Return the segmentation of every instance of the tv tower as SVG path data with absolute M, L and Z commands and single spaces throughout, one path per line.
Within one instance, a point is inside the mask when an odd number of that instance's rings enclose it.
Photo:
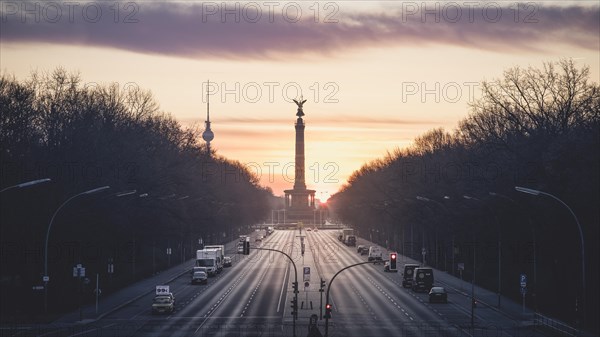
M 207 149 L 210 156 L 211 151 L 210 144 L 210 143 L 214 138 L 214 134 L 211 129 L 210 124 L 211 124 L 210 120 L 209 107 L 209 91 L 210 83 L 211 82 L 207 81 L 207 90 L 206 94 L 207 102 L 207 115 L 205 123 L 205 129 L 203 133 L 202 132 L 202 137 L 207 144 Z

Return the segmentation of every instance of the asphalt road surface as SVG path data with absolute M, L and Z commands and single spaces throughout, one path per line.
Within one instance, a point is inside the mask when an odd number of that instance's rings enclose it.
M 256 336 L 294 336 L 290 302 L 293 297 L 294 268 L 286 257 L 281 254 L 253 249 L 249 256 L 237 255 L 232 249 L 225 254 L 233 257 L 233 265 L 214 277 L 210 277 L 207 285 L 192 285 L 188 272 L 175 278 L 169 285 L 176 298 L 175 310 L 172 314 L 154 315 L 150 312 L 154 293 L 148 293 L 95 321 L 85 323 L 57 324 L 45 328 L 16 330 L 9 333 L 5 329 L 3 335 L 18 336 L 67 336 L 71 337 L 112 336 L 158 337 L 177 336 L 217 336 L 221 337 Z M 336 277 L 330 290 L 330 302 L 333 306 L 332 317 L 328 323 L 328 335 L 348 337 L 384 336 L 539 336 L 509 313 L 483 306 L 476 308 L 471 325 L 471 298 L 455 287 L 455 278 L 442 272 L 436 272 L 434 285 L 445 286 L 448 291 L 448 304 L 429 304 L 427 293 L 417 293 L 402 287 L 401 273 L 385 273 L 382 265 L 367 264 L 347 269 Z M 305 243 L 305 255 L 301 255 L 300 232 L 291 230 L 280 230 L 258 242 L 252 242 L 253 247 L 278 249 L 288 253 L 297 265 L 300 284 L 299 300 L 301 304 L 296 325 L 296 336 L 307 336 L 309 317 L 314 314 L 320 316 L 321 295 L 318 282 L 321 278 L 329 282 L 336 272 L 349 265 L 365 261 L 367 257 L 356 252 L 356 247 L 348 247 L 336 240 L 337 230 L 302 231 Z M 310 267 L 310 285 L 304 288 L 303 267 Z M 319 319 L 318 326 L 321 334 L 325 335 L 325 319 Z M 399 256 L 398 268 L 401 269 L 404 258 Z M 369 244 L 363 240 L 358 241 L 362 244 Z

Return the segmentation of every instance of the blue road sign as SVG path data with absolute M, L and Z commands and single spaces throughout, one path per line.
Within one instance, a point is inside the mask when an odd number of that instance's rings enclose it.
M 521 288 L 525 288 L 527 284 L 527 278 L 526 274 L 521 274 L 520 277 L 520 284 Z

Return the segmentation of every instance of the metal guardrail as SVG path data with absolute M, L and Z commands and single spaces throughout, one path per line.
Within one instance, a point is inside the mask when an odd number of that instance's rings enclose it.
M 574 337 L 583 335 L 579 330 L 565 323 L 549 317 L 543 315 L 539 313 L 534 313 L 533 322 L 534 322 L 534 326 L 552 330 L 554 332 L 560 334 L 557 336 L 572 336 Z

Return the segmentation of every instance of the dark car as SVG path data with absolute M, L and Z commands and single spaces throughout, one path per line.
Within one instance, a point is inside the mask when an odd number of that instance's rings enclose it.
M 432 303 L 436 302 L 447 303 L 447 293 L 444 287 L 432 287 L 429 293 L 429 302 Z
M 363 250 L 366 250 L 366 247 L 363 245 L 358 245 L 357 248 L 357 253 L 362 253 Z
M 406 264 L 404 265 L 403 278 L 402 285 L 404 288 L 408 288 L 412 287 L 412 285 L 414 269 L 418 268 L 420 266 L 417 264 Z
M 433 268 L 426 268 L 420 267 L 414 269 L 412 285 L 412 290 L 416 292 L 426 292 L 430 291 L 433 286 L 434 280 Z

